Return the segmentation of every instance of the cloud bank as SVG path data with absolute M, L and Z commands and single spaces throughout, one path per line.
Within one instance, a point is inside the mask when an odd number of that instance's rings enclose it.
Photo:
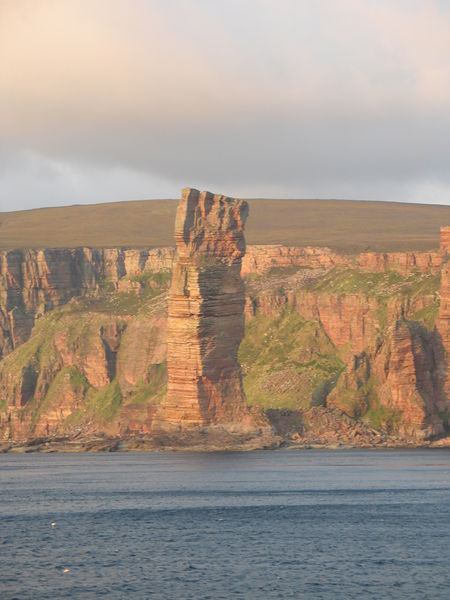
M 450 4 L 443 0 L 211 0 L 0 0 L 0 210 L 135 198 L 178 197 L 180 186 L 191 185 L 239 196 L 359 198 L 450 203 Z

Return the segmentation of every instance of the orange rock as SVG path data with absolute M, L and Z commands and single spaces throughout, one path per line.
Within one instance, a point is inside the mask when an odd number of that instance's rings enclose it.
M 242 258 L 245 252 L 244 226 L 248 213 L 248 204 L 243 201 L 186 188 L 182 192 L 182 196 L 177 212 L 175 227 L 175 236 L 177 251 L 169 296 L 167 346 L 168 388 L 167 396 L 155 418 L 156 428 L 173 425 L 185 428 L 219 424 L 227 424 L 237 429 L 250 424 L 251 420 L 243 392 L 241 370 L 237 357 L 238 349 L 244 333 L 244 315 L 245 295 L 244 284 L 240 274 Z
M 442 262 L 442 252 L 434 251 L 429 252 L 397 252 L 383 253 L 371 252 L 361 253 L 358 259 L 359 266 L 364 269 L 373 272 L 383 272 L 389 270 L 397 270 L 404 275 L 413 269 L 417 269 L 421 272 L 426 272 L 431 269 L 433 273 L 438 273 Z
M 440 232 L 440 250 L 443 255 L 447 255 L 449 253 L 450 249 L 450 227 L 448 226 L 444 226 L 446 227 L 441 227 Z
M 427 437 L 443 432 L 443 427 L 438 421 L 433 401 L 433 387 L 430 374 L 431 370 L 430 358 L 425 343 L 421 338 L 420 331 L 413 328 L 412 324 L 408 325 L 405 321 L 401 320 L 396 323 L 392 336 L 390 350 L 387 365 L 387 375 L 385 385 L 379 389 L 379 396 L 382 403 L 401 414 L 399 428 L 409 435 L 413 433 L 418 437 Z
M 94 293 L 102 282 L 106 281 L 119 291 L 140 290 L 140 283 L 133 279 L 147 272 L 171 271 L 174 254 L 174 248 L 135 249 L 113 248 L 100 249 L 80 248 L 57 248 L 55 249 L 36 249 L 0 251 L 0 359 L 8 354 L 28 339 L 37 318 L 49 311 L 68 302 L 75 297 L 81 297 Z
M 335 253 L 328 248 L 306 247 L 288 247 L 280 245 L 255 245 L 247 247 L 247 251 L 242 261 L 242 276 L 252 273 L 264 273 L 273 268 L 283 268 L 291 266 L 305 267 L 330 267 L 338 265 L 348 265 L 352 264 L 350 258 Z

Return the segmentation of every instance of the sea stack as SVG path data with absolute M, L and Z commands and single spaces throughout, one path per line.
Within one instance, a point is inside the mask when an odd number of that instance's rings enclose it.
M 154 422 L 156 427 L 186 429 L 225 424 L 231 430 L 249 429 L 253 421 L 246 404 L 242 383 L 241 369 L 237 356 L 239 346 L 244 334 L 245 289 L 241 274 L 241 264 L 245 249 L 244 227 L 248 214 L 248 204 L 244 201 L 185 187 L 177 210 L 175 226 L 176 255 L 173 270 L 173 277 L 169 295 L 167 345 L 168 391 Z

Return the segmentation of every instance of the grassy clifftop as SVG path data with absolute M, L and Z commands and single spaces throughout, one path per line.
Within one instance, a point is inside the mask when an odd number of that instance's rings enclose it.
M 269 244 L 329 246 L 343 252 L 413 250 L 425 250 L 439 247 L 439 226 L 450 225 L 450 206 L 425 205 L 384 202 L 369 202 L 338 200 L 300 200 L 250 199 L 250 216 L 248 221 L 246 237 L 249 244 Z M 143 200 L 92 205 L 63 207 L 0 213 L 0 249 L 23 247 L 71 247 L 80 246 L 103 247 L 126 246 L 173 246 L 173 228 L 177 200 Z

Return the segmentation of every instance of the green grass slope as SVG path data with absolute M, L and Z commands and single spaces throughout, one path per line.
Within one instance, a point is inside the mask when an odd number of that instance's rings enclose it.
M 246 324 L 245 336 L 239 350 L 239 359 L 242 367 L 244 388 L 249 405 L 259 404 L 266 408 L 284 408 L 295 409 L 302 406 L 309 407 L 312 401 L 320 404 L 344 367 L 337 351 L 317 322 L 305 320 L 289 308 L 277 316 L 270 318 L 258 315 Z

